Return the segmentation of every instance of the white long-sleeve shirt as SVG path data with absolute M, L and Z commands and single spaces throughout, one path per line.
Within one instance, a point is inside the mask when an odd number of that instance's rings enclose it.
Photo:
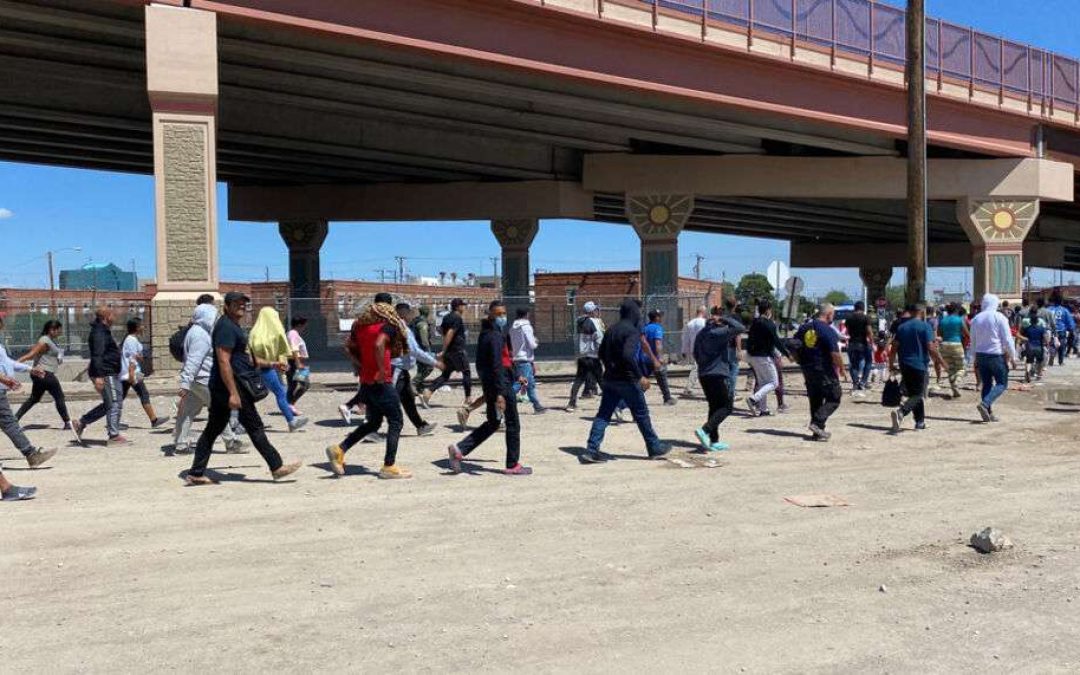
M 982 311 L 972 319 L 970 331 L 972 340 L 972 351 L 976 354 L 1003 355 L 1009 354 L 1013 359 L 1017 358 L 1014 341 L 1010 331 L 1009 323 L 1004 315 L 996 311 Z
M 681 343 L 681 353 L 685 356 L 692 356 L 694 349 L 694 343 L 698 335 L 705 327 L 707 323 L 705 317 L 696 317 L 688 322 L 684 328 Z
M 21 363 L 16 361 L 9 356 L 4 345 L 0 343 L 0 374 L 5 378 L 13 378 L 17 372 L 28 372 L 32 367 L 25 363 Z M 0 391 L 7 391 L 8 387 L 0 383 Z

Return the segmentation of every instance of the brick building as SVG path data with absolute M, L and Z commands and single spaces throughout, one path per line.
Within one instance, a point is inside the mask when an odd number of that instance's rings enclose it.
M 603 319 L 609 325 L 618 320 L 618 307 L 626 297 L 641 298 L 640 273 L 636 271 L 541 273 L 534 276 L 534 323 L 539 341 L 550 344 L 551 350 L 544 350 L 546 356 L 554 352 L 572 354 L 576 320 L 586 302 L 593 301 L 601 306 Z M 665 325 L 669 334 L 668 349 L 675 349 L 678 344 L 682 327 L 694 314 L 697 307 L 703 305 L 709 307 L 722 303 L 722 282 L 680 277 L 676 295 L 643 298 L 646 310 L 656 308 L 665 311 Z

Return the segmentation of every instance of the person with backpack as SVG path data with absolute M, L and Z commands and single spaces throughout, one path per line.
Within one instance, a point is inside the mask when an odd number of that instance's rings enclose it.
M 428 353 L 432 352 L 431 332 L 432 326 L 430 318 L 431 308 L 426 305 L 421 305 L 416 316 L 410 321 L 408 325 L 420 350 Z M 422 390 L 425 381 L 434 369 L 434 367 L 425 363 L 418 362 L 416 376 L 413 380 L 414 391 L 418 392 Z
M 600 316 L 600 309 L 596 302 L 585 302 L 583 309 L 584 313 L 576 322 L 578 341 L 578 349 L 577 368 L 574 381 L 571 388 L 570 399 L 565 411 L 573 413 L 576 409 L 578 394 L 583 385 L 587 385 L 590 377 L 598 383 L 603 377 L 603 368 L 599 355 L 599 350 L 606 328 Z
M 181 349 L 184 358 L 179 377 L 179 387 L 176 422 L 173 435 L 173 445 L 169 454 L 189 454 L 195 450 L 190 440 L 192 421 L 212 402 L 209 385 L 214 356 L 211 335 L 219 313 L 212 302 L 196 306 L 190 323 L 184 331 L 185 339 Z M 235 426 L 231 423 L 223 429 L 222 435 L 227 453 L 238 453 L 243 451 L 243 441 L 238 437 Z
M 600 450 L 607 428 L 618 406 L 624 402 L 628 405 L 646 446 L 646 452 L 651 459 L 660 459 L 670 452 L 671 445 L 660 440 L 653 427 L 645 394 L 650 385 L 650 380 L 642 368 L 643 363 L 651 359 L 644 352 L 640 303 L 633 299 L 625 299 L 620 307 L 620 320 L 604 335 L 599 354 L 604 366 L 604 374 L 600 407 L 592 423 L 585 451 L 579 457 L 580 462 L 586 464 L 606 462 L 614 457 Z

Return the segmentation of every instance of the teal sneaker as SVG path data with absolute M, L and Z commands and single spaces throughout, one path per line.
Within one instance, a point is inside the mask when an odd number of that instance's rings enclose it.
M 708 434 L 703 428 L 699 428 L 695 430 L 695 434 L 698 439 L 701 446 L 705 451 L 710 451 L 711 442 Z
M 729 450 L 730 446 L 724 442 L 718 441 L 709 445 L 709 450 L 715 452 L 725 451 Z

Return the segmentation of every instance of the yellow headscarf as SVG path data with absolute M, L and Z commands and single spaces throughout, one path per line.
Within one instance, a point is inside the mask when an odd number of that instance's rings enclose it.
M 270 362 L 286 362 L 293 352 L 289 343 L 278 312 L 273 307 L 263 307 L 260 311 L 256 321 L 249 334 L 249 345 L 252 352 L 258 359 Z

